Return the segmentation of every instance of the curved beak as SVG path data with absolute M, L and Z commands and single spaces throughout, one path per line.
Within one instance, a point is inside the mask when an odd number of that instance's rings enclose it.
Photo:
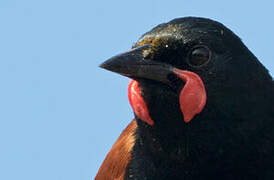
M 169 79 L 171 74 L 174 74 L 174 68 L 172 66 L 154 61 L 146 59 L 144 59 L 144 55 L 143 53 L 144 51 L 149 49 L 149 45 L 146 45 L 139 47 L 113 57 L 109 59 L 100 65 L 100 67 L 110 71 L 115 72 L 120 74 L 134 79 L 137 78 L 148 79 L 162 82 L 167 84 L 171 83 Z

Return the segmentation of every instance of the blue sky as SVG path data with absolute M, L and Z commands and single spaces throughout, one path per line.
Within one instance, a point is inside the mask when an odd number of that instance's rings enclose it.
M 168 1 L 154 0 L 150 1 L 144 0 L 133 1 L 119 0 L 114 1 L 96 0 L 0 0 L 0 7 L 0 152 L 0 179 L 11 180 L 21 179 L 26 180 L 89 180 L 93 179 L 106 154 L 122 130 L 133 117 L 127 98 L 127 86 L 129 79 L 98 68 L 99 64 L 111 56 L 129 49 L 141 35 L 156 25 L 170 20 L 177 17 L 190 16 L 199 16 L 211 18 L 221 22 L 233 30 L 268 69 L 274 74 L 273 48 L 274 44 L 273 1 L 255 1 L 251 2 L 234 0 L 228 1 L 192 1 L 178 0 Z

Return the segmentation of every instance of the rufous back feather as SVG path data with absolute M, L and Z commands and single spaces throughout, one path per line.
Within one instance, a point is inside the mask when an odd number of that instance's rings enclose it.
M 95 180 L 121 180 L 124 178 L 126 167 L 131 157 L 131 151 L 133 147 L 135 142 L 135 140 L 134 133 L 137 126 L 135 118 L 123 131 L 115 143 L 112 147 L 109 153 L 108 153 L 95 178 Z

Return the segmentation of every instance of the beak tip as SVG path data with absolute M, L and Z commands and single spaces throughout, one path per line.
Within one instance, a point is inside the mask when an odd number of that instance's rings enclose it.
M 105 63 L 102 63 L 98 66 L 101 68 L 105 69 Z
M 116 65 L 110 60 L 108 60 L 99 65 L 100 68 L 105 69 L 111 71 L 113 70 L 113 66 Z

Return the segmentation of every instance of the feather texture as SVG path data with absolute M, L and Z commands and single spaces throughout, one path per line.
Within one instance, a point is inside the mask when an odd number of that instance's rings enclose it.
M 136 127 L 137 127 L 136 121 L 135 119 L 131 121 L 131 122 L 121 134 L 115 143 L 112 147 L 110 151 L 107 155 L 103 163 L 100 168 L 96 177 L 95 176 L 95 180 L 121 180 L 124 178 L 125 172 L 127 165 L 131 158 L 131 151 L 133 147 L 135 142 L 135 138 L 134 135 Z

